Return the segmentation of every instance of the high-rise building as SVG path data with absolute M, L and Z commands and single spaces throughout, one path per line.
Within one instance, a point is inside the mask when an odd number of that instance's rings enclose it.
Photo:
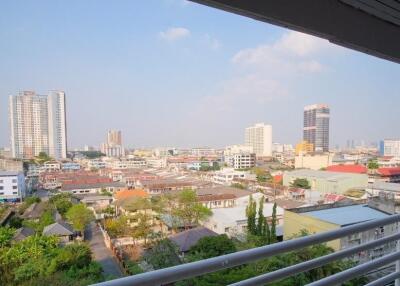
M 385 140 L 381 141 L 380 148 L 380 153 L 385 156 L 389 156 L 398 157 L 400 158 L 400 139 L 383 139 Z
M 107 134 L 107 142 L 102 144 L 101 147 L 101 152 L 105 154 L 106 156 L 111 157 L 121 157 L 125 155 L 125 151 L 122 145 L 122 138 L 121 131 L 113 130 L 109 130 Z
M 304 115 L 303 136 L 303 140 L 314 145 L 314 151 L 318 151 L 329 152 L 329 128 L 330 110 L 328 106 L 324 104 L 317 104 L 304 107 Z
M 272 125 L 267 125 L 263 123 L 258 123 L 253 126 L 249 127 L 245 129 L 245 144 L 252 147 L 254 152 L 258 156 L 272 156 Z
M 49 133 L 49 155 L 54 158 L 67 158 L 67 141 L 66 118 L 66 112 L 65 93 L 61 91 L 51 91 L 48 97 L 48 111 Z
M 107 136 L 107 143 L 111 145 L 122 145 L 122 138 L 121 131 L 117 130 L 109 130 Z
M 41 151 L 57 159 L 66 158 L 67 141 L 66 137 L 65 96 L 64 92 L 51 92 L 49 96 L 43 95 L 38 95 L 32 91 L 22 91 L 18 95 L 9 97 L 9 117 L 11 133 L 11 144 L 13 157 L 28 159 L 38 155 Z

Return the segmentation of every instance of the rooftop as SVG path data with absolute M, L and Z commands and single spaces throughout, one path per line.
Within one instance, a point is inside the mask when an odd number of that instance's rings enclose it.
M 339 207 L 313 211 L 306 212 L 300 214 L 306 216 L 310 216 L 336 225 L 345 226 L 354 224 L 375 219 L 379 219 L 384 218 L 390 215 L 380 211 L 379 211 L 365 205 L 350 205 L 352 206 Z
M 145 190 L 141 189 L 122 189 L 124 190 L 117 191 L 114 195 L 115 199 L 119 200 L 134 197 L 141 197 L 146 198 L 148 197 L 148 193 Z
M 354 178 L 354 176 L 367 176 L 364 174 L 358 174 L 348 173 L 338 172 L 324 171 L 314 170 L 304 169 L 300 169 L 298 170 L 291 171 L 289 172 L 285 172 L 284 175 L 287 175 L 301 177 L 310 177 L 322 179 L 333 180 L 343 179 Z
M 0 171 L 0 176 L 17 176 L 23 172 L 13 171 Z
M 189 249 L 197 243 L 201 238 L 209 236 L 217 236 L 218 234 L 211 230 L 207 228 L 203 227 L 195 227 L 197 228 L 190 229 L 171 236 L 171 237 L 168 238 L 175 243 L 176 244 L 177 244 L 181 252 L 185 252 L 190 250 Z
M 400 192 L 400 185 L 399 183 L 395 183 L 379 182 L 379 181 L 369 185 L 368 188 L 370 189 L 374 189 L 386 191 L 395 192 Z
M 333 166 L 328 166 L 326 170 L 332 172 L 350 173 L 363 174 L 367 173 L 367 169 L 365 166 L 361 165 L 331 165 Z

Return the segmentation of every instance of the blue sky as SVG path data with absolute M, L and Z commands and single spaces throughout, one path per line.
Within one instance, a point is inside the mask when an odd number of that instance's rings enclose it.
M 93 0 L 82 1 L 2 0 L 0 6 L 0 146 L 9 145 L 9 131 L 7 117 L 7 96 L 22 90 L 33 90 L 42 94 L 53 89 L 65 90 L 67 97 L 68 139 L 69 146 L 98 145 L 104 140 L 107 129 L 122 129 L 124 143 L 129 147 L 184 146 L 212 146 L 219 147 L 229 144 L 242 143 L 245 127 L 257 122 L 272 123 L 274 142 L 295 143 L 301 139 L 303 105 L 326 102 L 331 108 L 331 143 L 344 145 L 347 139 L 363 139 L 368 142 L 387 137 L 400 137 L 399 121 L 400 91 L 400 65 L 342 48 L 319 39 L 207 7 L 179 0 L 118 1 Z

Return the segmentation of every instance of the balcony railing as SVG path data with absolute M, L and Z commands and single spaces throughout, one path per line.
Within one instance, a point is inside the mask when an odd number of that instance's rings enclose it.
M 265 246 L 237 252 L 212 258 L 131 276 L 95 284 L 97 286 L 140 286 L 163 285 L 206 274 L 252 262 L 295 250 L 341 238 L 350 235 L 369 230 L 386 225 L 400 222 L 400 215 L 393 215 L 382 219 L 369 221 L 326 232 L 315 234 Z M 231 285 L 237 286 L 262 285 L 283 279 L 321 266 L 331 262 L 345 258 L 363 251 L 371 249 L 400 239 L 400 229 L 397 233 L 374 240 L 349 248 L 307 261 L 232 284 Z M 396 286 L 400 286 L 400 258 L 399 243 L 397 243 L 397 251 L 382 257 L 364 263 L 314 282 L 308 285 L 316 286 L 327 285 L 336 285 L 365 274 L 380 267 L 396 262 L 396 268 L 395 272 L 367 284 L 369 286 L 384 285 L 391 282 L 396 281 Z

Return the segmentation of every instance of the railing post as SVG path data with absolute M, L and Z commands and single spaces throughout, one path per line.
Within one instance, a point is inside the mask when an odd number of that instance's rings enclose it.
M 396 272 L 400 272 L 400 260 L 397 260 L 396 262 L 396 266 L 395 270 Z M 396 243 L 396 251 L 399 252 L 400 252 L 400 240 L 397 240 Z M 395 286 L 400 286 L 400 278 L 397 278 L 395 281 Z M 400 227 L 399 223 L 396 223 L 397 231 L 398 232 L 400 232 Z

